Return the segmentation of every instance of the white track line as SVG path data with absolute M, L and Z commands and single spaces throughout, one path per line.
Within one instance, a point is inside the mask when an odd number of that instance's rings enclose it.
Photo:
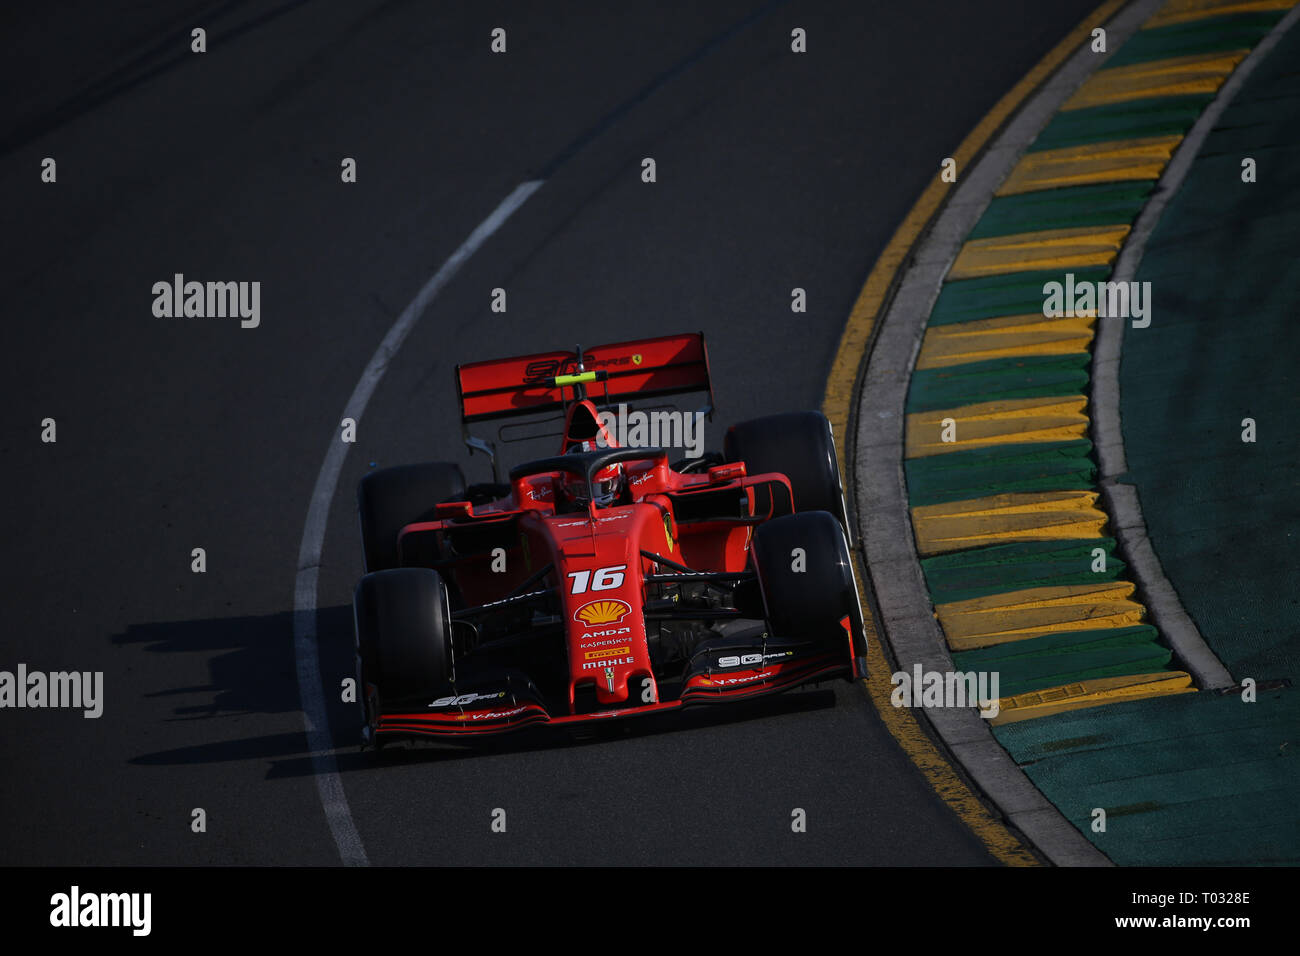
M 328 516 L 349 446 L 341 440 L 336 429 L 313 489 L 300 547 L 294 597 L 294 647 L 300 702 L 319 795 L 342 861 L 345 865 L 368 866 L 367 856 L 351 815 L 334 756 L 318 656 L 316 618 L 318 576 Z M 540 179 L 520 184 L 469 236 L 420 290 L 390 328 L 364 370 L 340 417 L 360 422 L 364 410 L 398 350 L 429 304 L 481 245 L 544 183 Z

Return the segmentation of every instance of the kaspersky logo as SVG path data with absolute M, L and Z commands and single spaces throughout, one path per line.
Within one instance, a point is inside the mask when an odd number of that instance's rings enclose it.
M 575 621 L 591 626 L 615 624 L 621 621 L 631 610 L 630 605 L 620 600 L 612 599 L 603 599 L 589 602 L 578 608 L 574 614 Z

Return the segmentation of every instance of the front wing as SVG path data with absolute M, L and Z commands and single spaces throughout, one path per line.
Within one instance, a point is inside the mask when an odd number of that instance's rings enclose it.
M 472 704 L 438 711 L 381 713 L 372 731 L 376 740 L 404 737 L 471 737 L 503 733 L 538 724 L 566 725 L 667 712 L 691 705 L 727 703 L 780 693 L 808 683 L 837 678 L 851 679 L 862 674 L 850 647 L 849 660 L 841 653 L 822 653 L 795 660 L 748 668 L 740 667 L 722 672 L 694 674 L 685 681 L 680 697 L 674 700 L 579 714 L 552 714 L 542 701 L 515 697 L 508 702 L 485 707 Z

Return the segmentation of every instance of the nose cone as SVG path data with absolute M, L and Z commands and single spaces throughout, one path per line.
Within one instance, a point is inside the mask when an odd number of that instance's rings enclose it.
M 602 704 L 625 703 L 630 693 L 628 683 L 635 671 L 646 667 L 644 634 L 639 612 L 630 601 L 620 598 L 602 597 L 577 604 L 572 613 L 574 639 L 571 652 L 571 677 L 575 686 L 594 684 L 597 701 Z

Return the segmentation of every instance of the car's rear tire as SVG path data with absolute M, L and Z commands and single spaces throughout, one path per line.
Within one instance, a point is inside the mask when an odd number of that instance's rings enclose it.
M 796 512 L 825 511 L 833 515 L 843 528 L 851 543 L 852 537 L 843 495 L 843 486 L 831 427 L 825 416 L 815 410 L 774 415 L 744 422 L 731 427 L 725 436 L 724 455 L 728 462 L 744 461 L 749 475 L 774 472 L 786 475 L 790 482 Z
M 426 704 L 452 683 L 453 661 L 450 643 L 450 610 L 443 580 L 434 569 L 398 568 L 366 574 L 361 579 L 353 596 L 360 691 L 368 725 L 373 722 L 377 698 L 389 706 L 409 700 Z
M 847 637 L 841 622 L 848 616 L 853 635 L 861 635 L 862 617 L 848 542 L 836 517 L 827 511 L 808 511 L 775 518 L 758 526 L 753 537 L 752 548 L 768 621 L 775 636 L 788 638 L 807 637 L 826 640 L 833 647 Z
M 444 501 L 465 500 L 466 488 L 464 477 L 460 467 L 454 463 L 432 462 L 391 467 L 370 473 L 359 482 L 357 496 L 366 571 L 373 572 L 401 566 L 397 536 L 404 526 L 413 522 L 435 519 L 435 505 Z

